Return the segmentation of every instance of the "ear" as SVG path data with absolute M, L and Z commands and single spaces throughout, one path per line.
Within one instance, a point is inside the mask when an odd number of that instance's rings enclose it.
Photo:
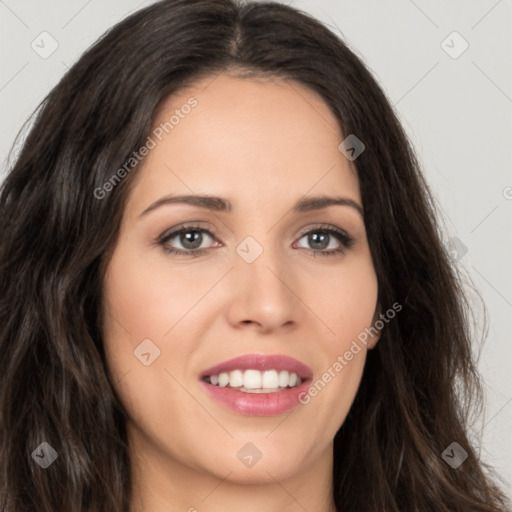
M 381 308 L 380 304 L 377 304 L 370 328 L 374 327 L 373 328 L 369 337 L 367 341 L 367 349 L 370 350 L 374 348 L 379 340 L 381 335 L 381 330 L 375 327 L 376 322 L 380 319 L 381 313 Z M 377 333 L 374 333 L 374 329 L 378 331 Z

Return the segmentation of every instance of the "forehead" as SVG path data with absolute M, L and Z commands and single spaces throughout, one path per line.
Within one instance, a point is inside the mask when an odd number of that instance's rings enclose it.
M 232 197 L 235 208 L 237 203 L 249 205 L 258 199 L 260 204 L 266 199 L 271 203 L 277 200 L 294 202 L 303 195 L 326 193 L 337 193 L 360 200 L 357 175 L 353 166 L 337 148 L 344 138 L 336 118 L 324 100 L 316 93 L 296 82 L 264 78 L 239 78 L 223 74 L 203 79 L 169 97 L 163 102 L 155 119 L 151 136 L 155 144 L 142 163 L 134 192 L 135 200 L 148 202 L 165 193 L 204 193 Z

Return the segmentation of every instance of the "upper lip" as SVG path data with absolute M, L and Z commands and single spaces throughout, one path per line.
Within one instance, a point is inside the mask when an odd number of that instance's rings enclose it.
M 312 371 L 310 367 L 294 358 L 284 355 L 274 355 L 248 354 L 222 362 L 205 370 L 201 374 L 201 378 L 219 374 L 223 372 L 227 372 L 238 369 L 241 370 L 254 369 L 262 371 L 267 370 L 285 370 L 296 373 L 303 381 L 312 378 Z

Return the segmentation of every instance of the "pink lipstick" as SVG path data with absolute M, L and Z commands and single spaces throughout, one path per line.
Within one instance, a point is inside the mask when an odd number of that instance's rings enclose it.
M 306 392 L 312 380 L 313 373 L 310 367 L 291 357 L 282 355 L 272 355 L 250 354 L 220 363 L 201 372 L 200 379 L 201 384 L 209 396 L 225 407 L 239 414 L 254 416 L 268 416 L 279 415 L 296 406 L 300 403 L 298 398 L 301 393 Z

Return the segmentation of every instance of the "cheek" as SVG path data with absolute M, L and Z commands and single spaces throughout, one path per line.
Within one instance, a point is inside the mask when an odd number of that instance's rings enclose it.
M 311 305 L 311 309 L 321 321 L 323 335 L 318 338 L 324 341 L 326 351 L 331 355 L 345 349 L 358 335 L 371 325 L 377 304 L 378 292 L 377 278 L 371 260 L 367 258 L 354 258 L 334 271 L 330 268 L 329 271 L 323 270 L 323 274 L 311 275 L 304 291 L 305 296 Z
M 169 279 L 153 266 L 147 265 L 128 250 L 120 251 L 113 256 L 104 280 L 105 309 L 103 335 L 107 361 L 118 394 L 132 421 L 140 427 L 154 439 L 164 436 L 166 443 L 180 435 L 179 424 L 175 421 L 178 410 L 184 418 L 196 417 L 200 412 L 190 397 L 177 382 L 183 382 L 182 375 L 177 373 L 173 367 L 173 361 L 184 361 L 188 359 L 190 348 L 185 344 L 169 345 L 170 334 L 165 336 L 185 316 L 193 303 L 201 296 L 179 279 Z M 150 363 L 146 366 L 142 354 L 149 352 Z M 145 342 L 144 351 L 138 350 Z M 151 340 L 152 345 L 146 341 Z
M 104 279 L 104 321 L 102 330 L 107 361 L 115 382 L 121 382 L 120 391 L 125 398 L 127 407 L 135 411 L 141 409 L 151 411 L 152 407 L 150 397 L 164 397 L 168 406 L 179 405 L 180 400 L 170 400 L 164 386 L 177 387 L 170 373 L 182 381 L 185 367 L 181 362 L 189 361 L 195 345 L 187 341 L 200 338 L 202 326 L 199 316 L 203 315 L 204 302 L 200 302 L 201 308 L 195 307 L 211 287 L 213 278 L 186 268 L 148 260 L 139 256 L 136 251 L 123 246 L 112 257 Z M 147 366 L 137 357 L 149 352 L 149 360 L 155 360 Z M 207 271 L 216 278 L 219 269 L 211 268 Z M 158 417 L 159 405 L 155 402 L 153 410 Z M 182 342 L 176 343 L 176 338 Z
M 316 411 L 322 417 L 323 406 L 337 413 L 323 419 L 325 423 L 337 428 L 350 408 L 359 386 L 366 358 L 367 348 L 366 342 L 370 340 L 369 332 L 377 306 L 378 284 L 373 265 L 369 258 L 360 258 L 349 261 L 336 272 L 330 272 L 330 279 L 324 279 L 323 286 L 311 287 L 308 293 L 310 297 L 317 296 L 314 302 L 315 312 L 322 321 L 320 325 L 324 325 L 321 336 L 316 337 L 317 352 L 321 363 L 315 385 L 310 390 L 309 397 L 321 410 Z M 321 395 L 322 399 L 315 399 Z
M 194 306 L 211 286 L 211 279 L 198 279 L 197 271 L 188 271 L 183 267 L 172 268 L 168 265 L 162 265 L 161 261 L 156 264 L 147 258 L 138 258 L 132 250 L 119 251 L 119 256 L 114 255 L 104 281 L 107 314 L 106 321 L 113 320 L 123 328 L 133 342 L 147 338 L 162 339 Z
M 364 265 L 341 272 L 318 292 L 315 308 L 325 327 L 325 334 L 316 338 L 317 352 L 320 363 L 315 379 L 308 391 L 302 398 L 306 414 L 315 419 L 318 430 L 318 436 L 324 438 L 326 442 L 334 437 L 335 433 L 344 422 L 356 396 L 361 380 L 366 359 L 367 347 L 364 341 L 367 330 L 371 326 L 376 307 L 378 286 L 373 266 Z
M 334 329 L 338 338 L 343 345 L 354 339 L 366 329 L 371 326 L 377 303 L 377 294 L 378 290 L 377 285 L 376 278 L 371 275 L 351 276 L 351 283 L 347 283 L 347 287 L 339 296 L 338 303 L 337 314 L 332 310 Z

